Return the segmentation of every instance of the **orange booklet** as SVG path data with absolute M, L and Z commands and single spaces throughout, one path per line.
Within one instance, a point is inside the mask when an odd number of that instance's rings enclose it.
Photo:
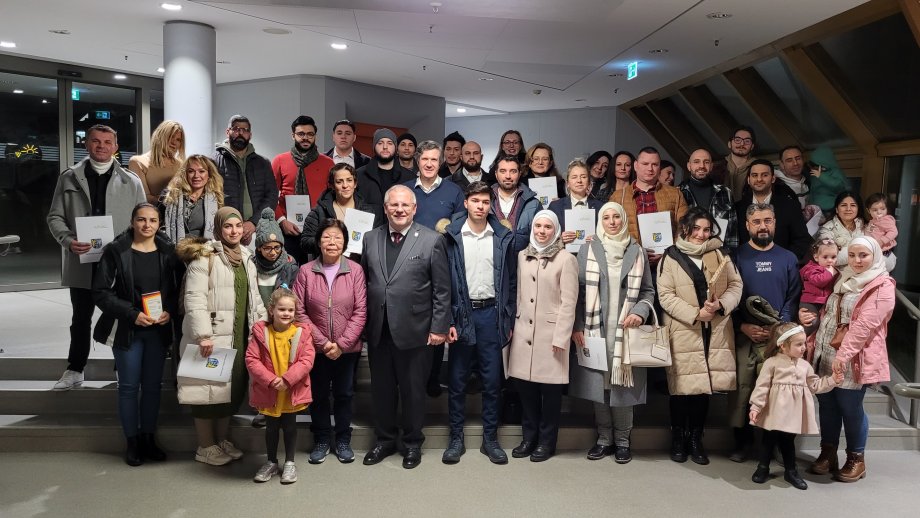
M 158 291 L 145 294 L 142 295 L 142 306 L 145 314 L 156 321 L 160 319 L 164 309 L 161 293 Z

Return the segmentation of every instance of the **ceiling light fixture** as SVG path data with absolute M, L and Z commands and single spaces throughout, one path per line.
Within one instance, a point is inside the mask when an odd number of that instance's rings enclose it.
M 706 17 L 710 19 L 726 19 L 732 17 L 732 14 L 728 13 L 720 12 L 713 12 L 706 15 Z
M 49 101 L 46 99 L 42 99 L 42 104 L 48 104 Z
M 578 98 L 580 99 L 575 99 L 574 102 L 584 102 L 587 100 L 583 98 Z
M 25 92 L 21 89 L 14 89 L 12 92 L 12 93 L 17 94 L 22 94 Z
M 466 108 L 458 108 L 456 109 L 457 113 L 466 113 Z
M 48 32 L 59 35 L 69 35 L 72 33 L 68 30 L 64 29 L 52 29 L 48 31 Z
M 178 4 L 166 3 L 161 3 L 161 8 L 171 11 L 178 11 L 182 9 L 182 6 Z
M 127 76 L 123 74 L 116 74 L 112 77 L 116 80 L 126 80 L 127 78 Z
M 434 13 L 438 14 L 440 6 L 441 8 L 443 3 L 439 2 L 430 2 L 429 4 L 432 8 Z
M 232 63 L 230 61 L 226 60 L 219 60 L 215 63 L 225 65 Z
M 15 42 L 7 41 L 0 41 L 0 47 L 5 48 L 16 48 L 16 44 Z
M 347 44 L 343 43 L 333 43 L 332 42 L 331 47 L 336 50 L 344 50 L 348 48 Z
M 608 74 L 608 77 L 614 78 L 618 78 L 625 77 L 625 74 L 621 73 L 611 73 L 613 74 Z
M 163 67 L 159 67 L 155 70 L 159 73 L 165 73 L 165 68 Z
M 286 29 L 280 28 L 264 28 L 262 32 L 273 35 L 287 35 L 292 33 L 292 31 Z
M 669 52 L 668 49 L 653 49 L 648 51 L 650 52 L 648 53 L 655 54 L 664 54 Z
M 485 77 L 480 77 L 479 80 L 482 81 L 493 81 L 494 79 L 495 78 Z

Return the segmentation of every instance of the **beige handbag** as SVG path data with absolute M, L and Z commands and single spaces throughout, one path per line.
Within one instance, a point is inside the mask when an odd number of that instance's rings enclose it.
M 638 303 L 648 303 L 653 319 L 653 324 L 640 326 L 632 328 L 624 328 L 624 339 L 628 349 L 631 367 L 667 367 L 671 365 L 671 351 L 667 333 L 660 324 L 654 308 L 648 301 L 643 300 Z

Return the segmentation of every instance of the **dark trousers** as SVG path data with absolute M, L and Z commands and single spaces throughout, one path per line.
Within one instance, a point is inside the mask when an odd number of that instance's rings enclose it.
M 429 346 L 432 350 L 432 358 L 428 380 L 428 383 L 432 385 L 436 383 L 440 385 L 440 377 L 445 351 L 445 345 L 439 345 L 437 346 Z
M 285 458 L 285 462 L 293 462 L 295 457 L 297 432 L 296 423 L 296 413 L 283 413 L 278 417 L 266 416 L 266 443 L 267 457 L 270 462 L 278 463 L 277 457 L 280 435 L 284 436 Z
M 91 290 L 80 288 L 70 288 L 70 296 L 72 307 L 72 320 L 70 328 L 70 345 L 68 357 L 68 369 L 79 372 L 83 372 L 89 356 L 91 344 L 91 327 L 92 319 L 95 308 L 91 294 Z
M 370 345 L 368 350 L 375 418 L 376 422 L 375 430 L 378 444 L 388 447 L 395 446 L 401 427 L 403 447 L 420 447 L 425 440 L 422 432 L 425 410 L 425 388 L 431 361 L 431 349 L 426 345 L 409 349 L 398 349 L 394 343 L 389 331 L 389 324 L 384 320 L 383 333 L 379 343 Z M 398 415 L 398 407 L 401 402 L 401 415 Z
M 497 435 L 500 389 L 503 376 L 502 349 L 498 333 L 497 308 L 494 306 L 473 310 L 472 317 L 477 340 L 477 344 L 451 344 L 448 362 L 449 379 L 448 384 L 449 399 L 448 403 L 450 427 L 451 434 L 462 433 L 465 420 L 466 386 L 474 360 L 478 359 L 482 385 L 482 407 L 483 437 L 494 441 Z
M 709 408 L 710 394 L 699 394 L 697 395 L 672 395 L 669 399 L 671 426 L 687 429 L 700 429 L 704 428 Z
M 777 445 L 783 458 L 783 462 L 785 470 L 792 470 L 796 469 L 795 447 L 794 442 L 796 435 L 791 433 L 773 430 L 764 430 L 762 441 L 762 449 L 760 453 L 759 464 L 763 466 L 769 466 L 772 459 L 774 449 Z
M 523 441 L 534 442 L 555 449 L 558 434 L 562 395 L 565 385 L 537 383 L 517 379 L 517 386 L 521 399 L 523 413 L 522 424 Z
M 135 333 L 133 341 L 127 349 L 112 348 L 118 377 L 118 401 L 119 417 L 126 437 L 135 437 L 139 430 L 143 433 L 154 433 L 156 429 L 161 397 L 162 380 L 166 355 L 166 349 L 162 343 L 158 331 L 144 331 Z
M 311 406 L 311 424 L 310 428 L 316 442 L 322 439 L 330 440 L 333 429 L 330 420 L 330 411 L 334 411 L 335 421 L 335 437 L 337 442 L 350 443 L 352 431 L 351 423 L 352 417 L 352 403 L 354 392 L 353 380 L 356 366 L 360 357 L 360 352 L 342 354 L 337 360 L 331 360 L 318 351 L 316 359 L 310 374 L 313 402 Z M 330 409 L 330 384 L 334 402 Z

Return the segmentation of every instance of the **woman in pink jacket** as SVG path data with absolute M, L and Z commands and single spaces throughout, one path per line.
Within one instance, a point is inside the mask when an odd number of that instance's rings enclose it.
M 314 435 L 314 447 L 309 459 L 310 464 L 321 464 L 331 450 L 332 429 L 330 418 L 329 392 L 331 382 L 334 399 L 335 431 L 335 454 L 340 462 L 349 463 L 355 459 L 350 444 L 354 372 L 361 354 L 362 345 L 360 338 L 366 319 L 366 284 L 364 274 L 359 264 L 344 257 L 348 233 L 344 224 L 336 219 L 327 219 L 317 229 L 316 242 L 321 254 L 319 258 L 302 266 L 295 281 L 293 291 L 300 301 L 297 319 L 310 324 L 317 353 L 311 376 L 314 403 L 311 408 L 311 430 Z
M 816 345 L 813 363 L 818 376 L 827 376 L 835 372 L 844 372 L 844 382 L 828 393 L 818 395 L 821 433 L 821 453 L 810 470 L 818 475 L 836 471 L 836 479 L 845 482 L 855 482 L 865 476 L 864 451 L 868 436 L 868 420 L 863 409 L 863 399 L 868 385 L 890 380 L 886 340 L 888 322 L 892 315 L 895 304 L 895 280 L 888 275 L 881 247 L 872 237 L 856 237 L 848 245 L 848 266 L 844 268 L 824 309 L 816 336 Z M 838 470 L 837 447 L 842 425 L 847 440 L 846 463 Z M 835 350 L 831 343 L 836 331 L 838 321 L 849 326 L 839 349 Z M 802 324 L 809 325 L 815 318 L 812 313 L 800 312 Z

